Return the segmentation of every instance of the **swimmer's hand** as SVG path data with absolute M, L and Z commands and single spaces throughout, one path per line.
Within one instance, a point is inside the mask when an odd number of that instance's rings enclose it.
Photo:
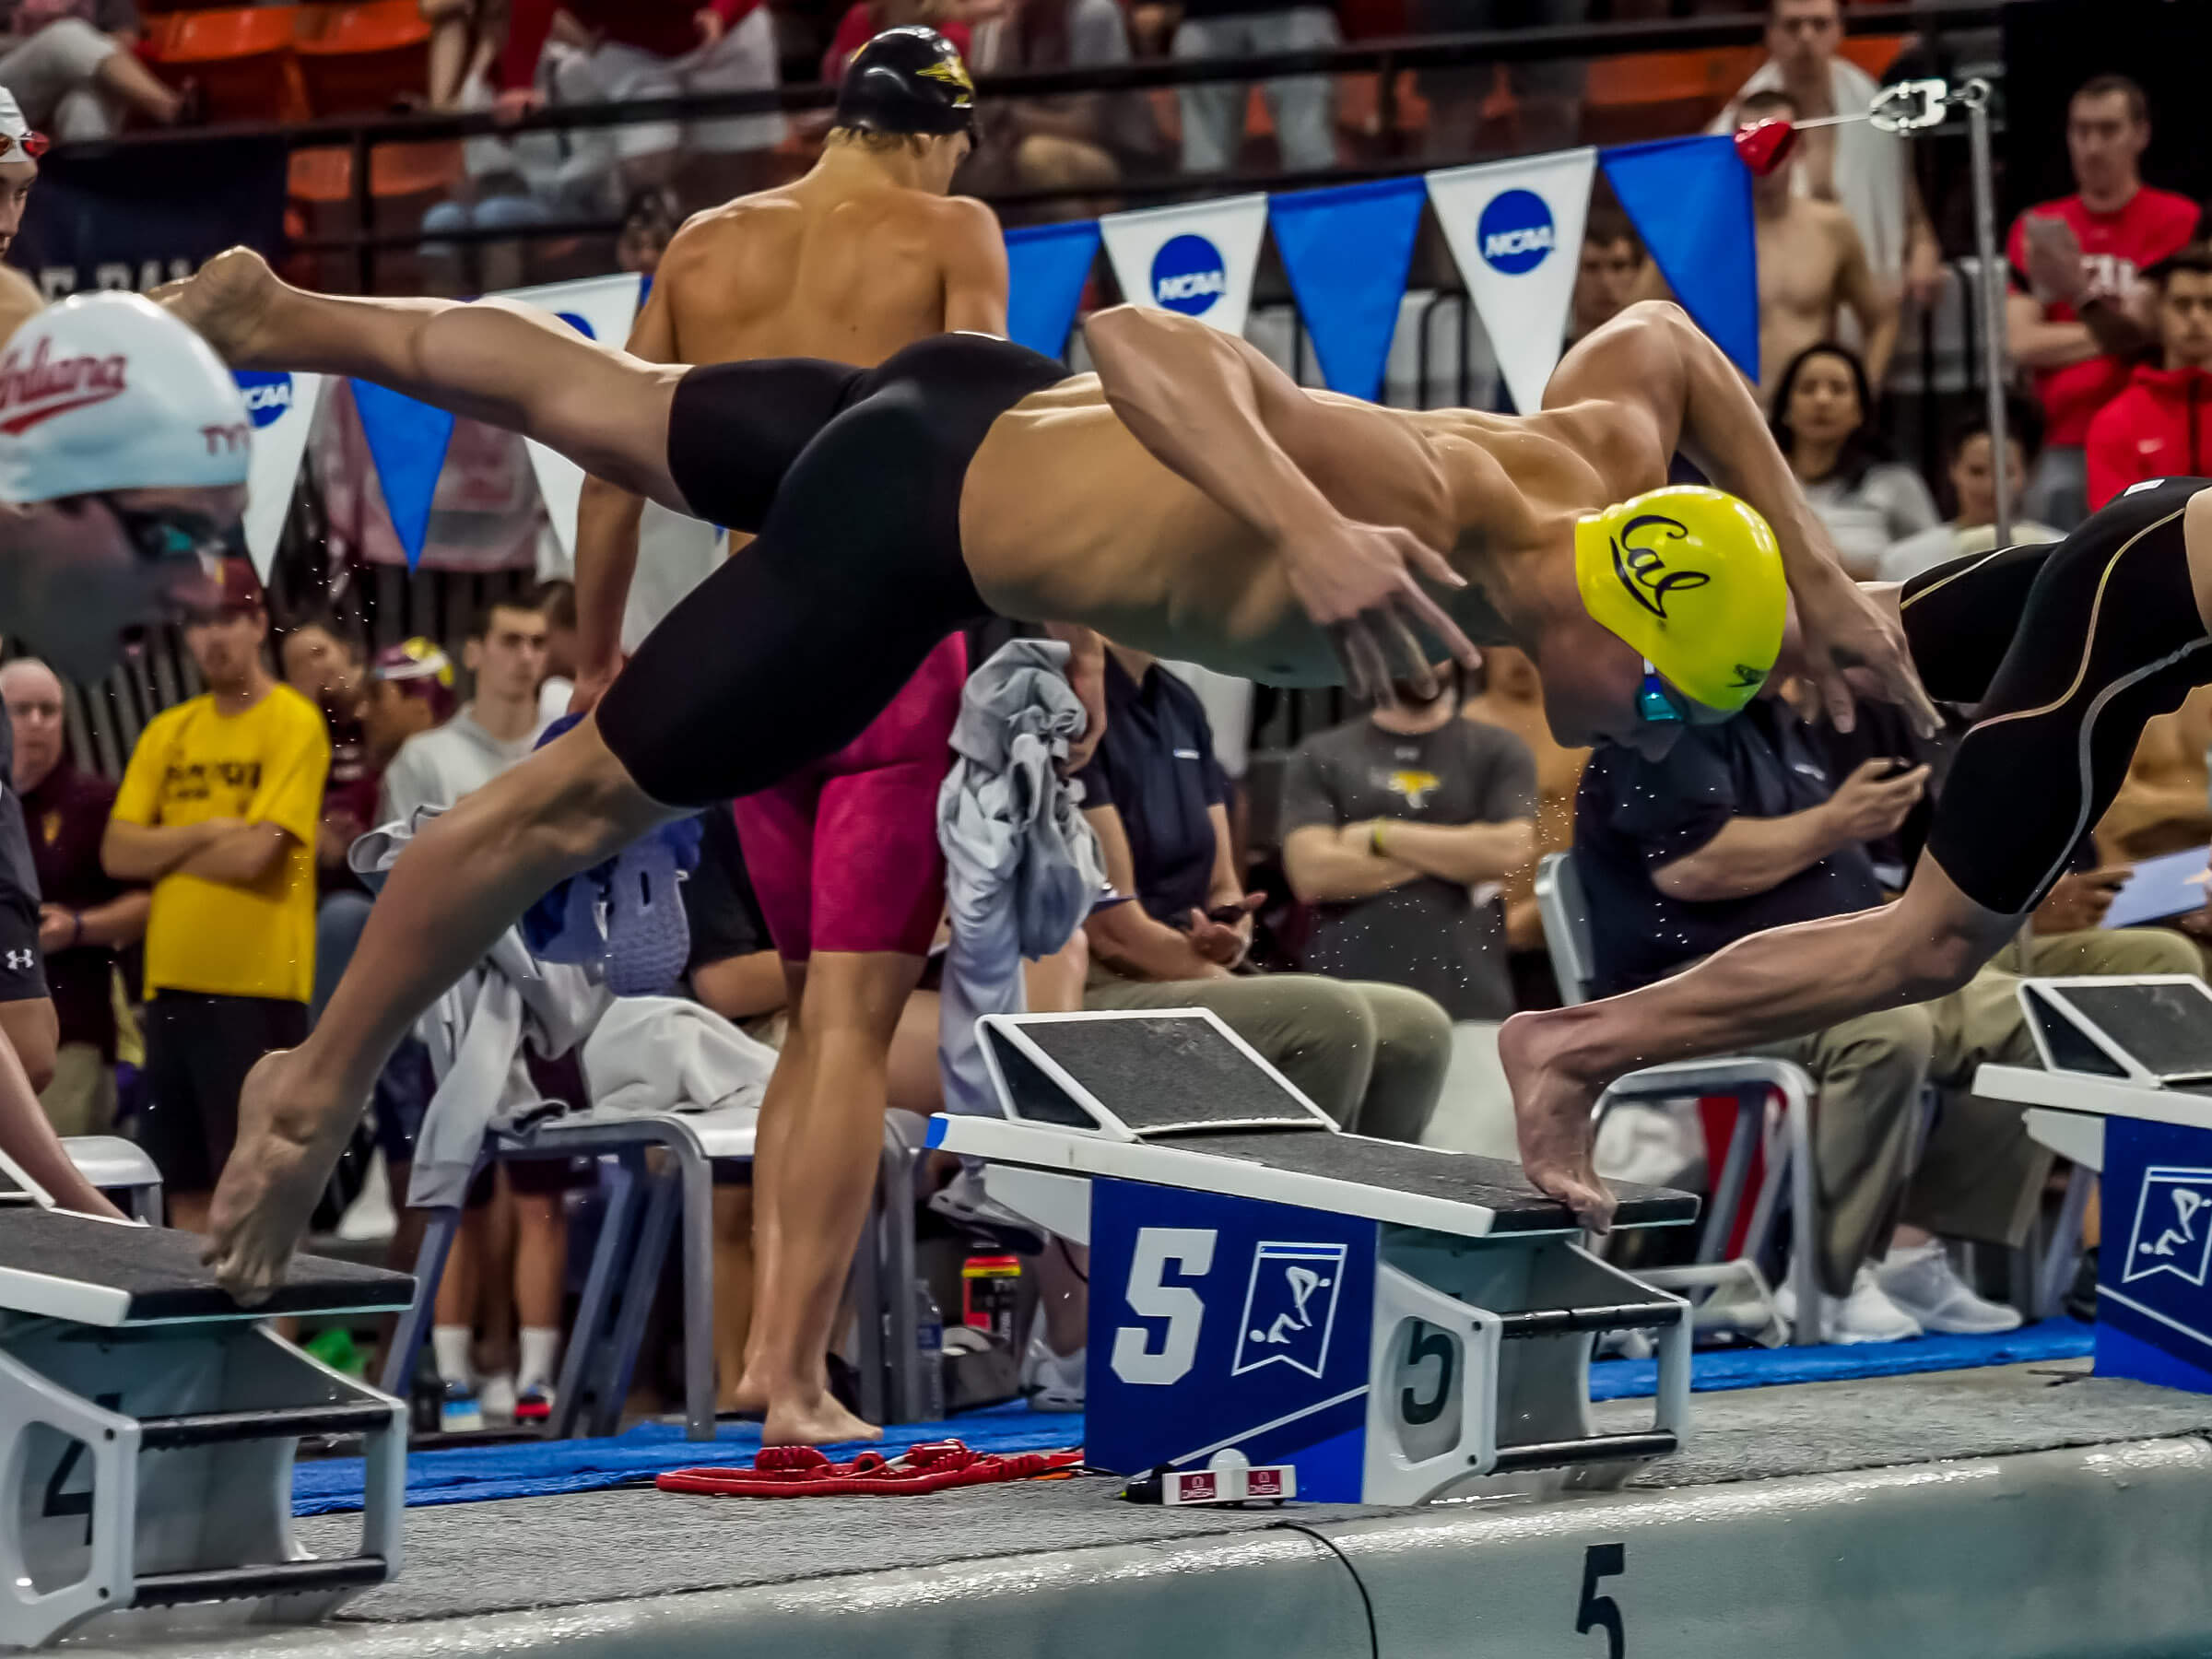
M 1290 588 L 1311 618 L 1327 633 L 1351 691 L 1382 706 L 1394 705 L 1394 681 L 1403 677 L 1426 698 L 1437 690 L 1430 653 L 1417 627 L 1470 670 L 1480 665 L 1480 654 L 1443 607 L 1419 585 L 1422 579 L 1453 591 L 1467 585 L 1443 555 L 1406 528 L 1364 524 L 1335 515 L 1283 532 L 1277 545 Z
M 1820 563 L 1805 580 L 1793 573 L 1791 591 L 1795 608 L 1803 669 L 1818 689 L 1823 708 L 1839 732 L 1851 732 L 1855 726 L 1855 699 L 1844 671 L 1857 666 L 1869 672 L 1878 684 L 1883 700 L 1901 706 L 1919 735 L 1931 737 L 1941 729 L 1941 722 L 1914 669 L 1901 622 L 1833 565 Z

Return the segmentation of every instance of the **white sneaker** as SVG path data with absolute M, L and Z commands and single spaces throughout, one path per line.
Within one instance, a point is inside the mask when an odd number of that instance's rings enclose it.
M 517 1399 L 514 1376 L 511 1373 L 497 1373 L 479 1378 L 477 1391 L 483 1417 L 488 1423 L 510 1424 L 515 1420 Z
M 1851 1345 L 1888 1343 L 1914 1338 L 1924 1334 L 1919 1322 L 1886 1296 L 1871 1264 L 1863 1264 L 1855 1276 L 1850 1296 L 1841 1299 L 1822 1293 L 1822 1339 L 1830 1344 Z M 1794 1326 L 1797 1311 L 1794 1283 L 1785 1282 L 1775 1295 L 1776 1310 L 1783 1321 Z
M 1891 1251 L 1877 1271 L 1877 1282 L 1892 1303 L 1917 1320 L 1925 1330 L 1938 1334 L 1993 1335 L 2017 1330 L 2024 1322 L 2018 1311 L 1980 1297 L 1961 1279 L 1940 1241 Z
M 1086 1347 L 1064 1356 L 1053 1351 L 1044 1338 L 1044 1321 L 1040 1310 L 1024 1352 L 1020 1380 L 1022 1392 L 1032 1410 L 1052 1413 L 1082 1412 L 1086 1402 Z

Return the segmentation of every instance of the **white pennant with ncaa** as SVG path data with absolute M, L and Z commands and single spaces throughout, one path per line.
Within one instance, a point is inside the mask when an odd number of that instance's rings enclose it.
M 1431 171 L 1426 177 L 1432 205 L 1518 411 L 1533 414 L 1540 406 L 1543 390 L 1562 352 L 1597 151 L 1587 147 L 1501 162 Z
M 519 301 L 552 313 L 594 342 L 620 347 L 627 340 L 640 306 L 641 278 L 633 272 L 509 290 L 488 298 Z M 529 456 L 551 524 L 565 554 L 573 559 L 578 502 L 584 476 L 581 468 L 558 453 L 534 441 L 524 440 Z
M 262 580 L 267 582 L 301 466 L 306 444 L 326 378 L 315 372 L 234 371 L 253 428 L 246 507 L 242 531 L 251 560 Z
M 1177 206 L 1106 215 L 1100 220 L 1102 240 L 1123 294 L 1132 303 L 1162 308 L 1196 318 L 1230 334 L 1242 335 L 1268 212 L 1266 195 L 1257 194 Z

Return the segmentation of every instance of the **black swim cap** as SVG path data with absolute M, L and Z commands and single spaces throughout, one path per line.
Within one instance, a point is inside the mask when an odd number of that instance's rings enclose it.
M 877 34 L 850 58 L 835 108 L 834 125 L 879 133 L 943 135 L 972 131 L 974 91 L 972 81 L 957 48 L 940 33 L 917 24 L 891 29 Z

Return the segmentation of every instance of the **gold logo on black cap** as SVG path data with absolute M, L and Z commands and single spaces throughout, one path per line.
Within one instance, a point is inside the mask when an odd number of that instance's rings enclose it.
M 941 82 L 955 88 L 956 95 L 952 101 L 953 107 L 963 108 L 971 105 L 974 90 L 973 83 L 964 62 L 956 56 L 930 64 L 916 71 L 922 76 Z

